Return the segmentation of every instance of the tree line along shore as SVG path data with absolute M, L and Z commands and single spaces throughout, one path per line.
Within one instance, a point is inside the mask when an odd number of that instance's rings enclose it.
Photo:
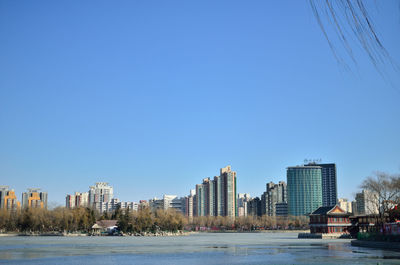
M 257 231 L 276 229 L 284 230 L 307 229 L 308 221 L 306 217 L 275 217 L 265 216 L 259 217 L 253 216 L 230 218 L 232 217 L 220 217 L 206 216 L 189 218 L 172 209 L 152 211 L 148 208 L 139 209 L 138 211 L 131 211 L 118 209 L 111 213 L 107 213 L 101 214 L 94 210 L 89 208 L 75 208 L 71 209 L 63 207 L 58 207 L 51 210 L 35 208 L 27 208 L 20 211 L 12 211 L 0 210 L 0 233 L 5 234 L 39 235 L 80 234 L 91 234 L 93 225 L 98 221 L 105 220 L 117 220 L 117 230 L 119 235 L 152 235 L 156 234 L 165 235 L 169 233 L 180 234 L 184 231 Z

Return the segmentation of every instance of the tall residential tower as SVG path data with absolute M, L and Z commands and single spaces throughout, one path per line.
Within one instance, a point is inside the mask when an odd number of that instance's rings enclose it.
M 101 213 L 107 210 L 106 206 L 108 205 L 105 203 L 110 203 L 113 198 L 113 187 L 108 184 L 109 183 L 101 182 L 97 182 L 94 186 L 90 186 L 89 195 L 89 205 L 100 212 Z
M 42 192 L 41 193 L 40 188 L 29 188 L 27 192 L 22 193 L 22 207 L 25 208 L 43 208 L 47 209 L 47 199 L 48 195 L 47 192 Z
M 270 216 L 283 216 L 287 215 L 287 184 L 283 181 L 281 181 L 277 184 L 271 182 L 266 184 L 266 192 L 262 196 L 262 214 Z M 286 210 L 284 209 L 286 206 Z
M 218 204 L 219 207 L 223 206 L 222 210 L 218 209 L 219 212 L 222 212 L 222 216 L 226 216 L 233 217 L 238 216 L 237 209 L 237 202 L 236 197 L 237 199 L 236 176 L 236 172 L 231 170 L 231 166 L 229 165 L 226 167 L 220 169 L 220 175 L 218 179 L 221 183 L 222 190 L 221 194 L 218 194 L 218 201 L 220 197 L 224 204 Z
M 14 190 L 10 190 L 8 186 L 0 186 L 0 209 L 13 210 L 19 209 L 20 207 L 20 202 L 18 201 L 16 196 Z
M 196 184 L 196 192 L 195 201 L 196 211 L 193 212 L 199 216 L 229 216 L 231 217 L 238 216 L 237 198 L 236 177 L 236 172 L 231 170 L 230 166 L 220 169 L 220 176 L 215 176 L 213 180 L 209 178 L 203 179 L 203 184 Z

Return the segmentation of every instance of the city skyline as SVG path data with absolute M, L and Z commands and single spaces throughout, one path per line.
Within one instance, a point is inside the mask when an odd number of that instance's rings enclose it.
M 217 183 L 225 183 L 221 179 L 222 175 L 232 172 L 234 179 L 234 194 L 247 194 L 252 198 L 265 196 L 269 189 L 285 185 L 283 190 L 284 194 L 278 196 L 284 196 L 276 202 L 287 201 L 286 188 L 287 190 L 285 181 L 289 181 L 288 176 L 289 170 L 298 168 L 303 169 L 316 167 L 323 171 L 323 167 L 334 168 L 334 177 L 336 185 L 336 163 L 321 164 L 317 164 L 322 159 L 305 159 L 303 164 L 285 167 L 287 175 L 284 179 L 280 179 L 275 185 L 272 180 L 265 182 L 267 189 L 260 193 L 254 194 L 238 192 L 236 181 L 236 171 L 231 171 L 231 165 L 221 168 L 219 176 L 209 177 L 204 178 L 202 184 L 195 184 L 194 189 L 189 189 L 191 194 L 193 192 L 199 194 L 199 186 L 203 195 L 207 195 L 205 200 L 204 205 L 208 204 L 210 208 L 203 208 L 200 210 L 196 210 L 196 214 L 216 216 L 221 215 L 225 215 L 225 210 L 221 210 L 224 206 L 220 206 L 214 201 L 218 201 L 214 195 L 217 191 L 219 186 Z M 117 203 L 121 197 L 113 195 L 113 186 L 109 186 L 108 182 L 96 181 L 94 186 L 89 186 L 89 190 L 76 190 L 67 192 L 62 203 L 52 204 L 51 207 L 70 205 L 66 207 L 82 206 L 87 206 L 89 201 L 101 203 L 104 201 L 110 203 L 112 198 L 117 198 Z M 321 202 L 315 202 L 316 205 L 327 206 L 323 198 L 330 194 L 337 194 L 338 190 L 335 185 L 331 185 L 324 187 L 323 183 L 325 178 L 321 170 L 319 173 L 320 183 Z M 154 195 L 148 198 L 138 198 L 140 199 L 125 198 L 120 201 L 138 202 L 142 200 L 150 200 L 165 196 L 167 194 L 175 194 L 179 199 L 188 196 L 188 193 L 180 194 L 173 192 L 167 193 L 162 191 L 161 195 Z M 337 203 L 339 198 L 343 198 L 351 201 L 356 199 L 357 196 L 362 189 L 358 187 L 353 193 L 354 197 L 348 197 L 335 195 Z M 101 205 L 92 205 L 97 209 L 107 209 L 107 204 Z M 43 188 L 27 188 L 27 190 L 40 190 Z M 268 209 L 263 209 L 261 212 L 268 215 Z M 86 196 L 82 205 L 82 196 Z M 95 192 L 100 194 L 95 199 Z M 196 207 L 198 207 L 200 202 L 196 202 Z M 207 202 L 210 200 L 215 200 L 210 203 Z M 103 196 L 103 189 L 106 193 Z M 206 193 L 202 190 L 206 188 Z M 234 210 L 238 210 L 236 205 Z M 9 185 L 5 185 L 4 187 L 9 187 Z M 55 202 L 50 200 L 50 203 Z M 268 206 L 263 205 L 264 208 Z M 12 191 L 15 192 L 13 187 Z M 22 197 L 21 202 L 24 200 Z M 210 188 L 212 192 L 209 192 Z M 23 198 L 25 192 L 22 195 Z M 101 208 L 105 206 L 106 208 Z M 46 201 L 47 203 L 47 194 Z
M 354 201 L 349 202 L 347 198 L 337 198 L 336 175 L 336 163 L 322 164 L 317 164 L 320 160 L 305 160 L 306 164 L 287 167 L 287 182 L 281 181 L 276 184 L 272 182 L 266 183 L 266 191 L 259 197 L 237 192 L 237 172 L 232 170 L 230 165 L 220 168 L 219 176 L 204 178 L 202 184 L 195 184 L 195 189 L 191 189 L 188 196 L 168 195 L 164 194 L 162 199 L 154 198 L 137 202 L 131 201 L 122 201 L 114 196 L 114 188 L 107 182 L 96 182 L 94 186 L 89 186 L 89 192 L 76 192 L 72 194 L 67 194 L 65 198 L 65 207 L 70 209 L 79 207 L 90 208 L 100 213 L 113 213 L 118 209 L 136 211 L 148 207 L 153 213 L 160 209 L 165 210 L 172 208 L 192 220 L 193 217 L 205 216 L 218 217 L 243 217 L 248 215 L 277 217 L 294 216 L 306 216 L 320 208 L 331 208 L 336 205 L 353 215 L 378 212 L 376 205 L 377 200 L 376 193 L 364 189 L 357 193 Z M 22 204 L 18 201 L 14 190 L 4 185 L 0 187 L 0 208 L 13 211 L 28 208 L 47 208 L 48 192 L 42 192 L 40 188 L 28 188 L 27 192 L 22 192 Z
M 1 4 L 0 15 L 0 113 L 0 180 L 19 192 L 38 185 L 51 194 L 48 200 L 64 205 L 64 194 L 87 189 L 85 184 L 100 181 L 112 183 L 122 200 L 149 198 L 165 193 L 182 195 L 200 179 L 214 175 L 215 169 L 228 164 L 233 165 L 240 176 L 237 184 L 239 193 L 262 194 L 265 182 L 285 180 L 285 167 L 301 164 L 304 158 L 322 158 L 323 162 L 335 161 L 337 168 L 338 196 L 352 198 L 362 180 L 376 171 L 400 172 L 400 110 L 399 99 L 400 75 L 388 66 L 380 70 L 386 78 L 382 78 L 356 40 L 348 39 L 358 66 L 350 71 L 335 59 L 307 1 L 256 1 L 249 3 L 222 0 L 217 3 L 205 1 L 199 2 L 176 1 L 154 5 L 150 2 L 124 1 L 120 3 L 37 1 L 28 2 L 6 1 Z M 388 0 L 370 8 L 380 39 L 395 63 L 400 63 L 400 35 L 394 1 Z M 346 48 L 338 41 L 333 43 L 339 54 L 346 54 Z

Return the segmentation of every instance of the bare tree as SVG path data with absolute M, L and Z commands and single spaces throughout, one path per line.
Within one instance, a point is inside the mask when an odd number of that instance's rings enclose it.
M 357 61 L 354 54 L 354 47 L 357 47 L 352 42 L 358 43 L 369 58 L 371 62 L 379 73 L 382 74 L 381 68 L 385 64 L 390 64 L 394 69 L 399 70 L 389 53 L 386 49 L 375 27 L 371 14 L 368 9 L 369 6 L 365 4 L 366 0 L 309 0 L 311 8 L 322 31 L 337 61 L 344 66 L 348 66 L 342 55 L 339 53 L 334 41 L 335 37 L 330 31 L 336 32 L 336 36 L 341 44 L 353 63 L 357 66 Z
M 387 173 L 381 172 L 376 172 L 375 176 L 371 176 L 364 180 L 362 184 L 361 183 L 361 188 L 369 191 L 364 199 L 372 205 L 377 208 L 379 214 L 379 218 L 377 221 L 383 225 L 385 218 L 385 214 L 389 212 L 394 206 L 400 203 L 400 175 L 391 175 Z

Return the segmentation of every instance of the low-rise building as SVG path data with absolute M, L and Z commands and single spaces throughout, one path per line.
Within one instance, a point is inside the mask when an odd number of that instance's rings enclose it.
M 152 211 L 154 212 L 158 210 L 158 209 L 162 209 L 164 208 L 164 204 L 163 199 L 159 199 L 156 197 L 155 197 L 151 199 L 150 198 L 148 204 L 151 210 Z
M 113 234 L 116 230 L 118 228 L 117 225 L 118 220 L 99 220 L 101 221 L 96 221 L 96 222 L 92 227 L 92 233 L 95 235 L 102 235 Z
M 149 204 L 152 211 L 155 211 L 159 209 L 167 210 L 170 209 L 175 209 L 176 211 L 183 212 L 182 210 L 184 207 L 184 198 L 179 198 L 175 195 L 163 195 L 163 199 L 159 199 L 155 198 L 149 200 Z
M 135 202 L 120 202 L 120 209 L 124 211 L 128 209 L 131 211 L 138 211 L 139 207 L 139 204 Z
M 333 233 L 342 234 L 349 234 L 349 227 L 351 226 L 349 218 L 350 214 L 342 209 L 337 205 L 334 206 L 326 206 L 320 207 L 309 215 L 310 219 L 310 232 L 314 234 L 316 233 L 327 234 Z

